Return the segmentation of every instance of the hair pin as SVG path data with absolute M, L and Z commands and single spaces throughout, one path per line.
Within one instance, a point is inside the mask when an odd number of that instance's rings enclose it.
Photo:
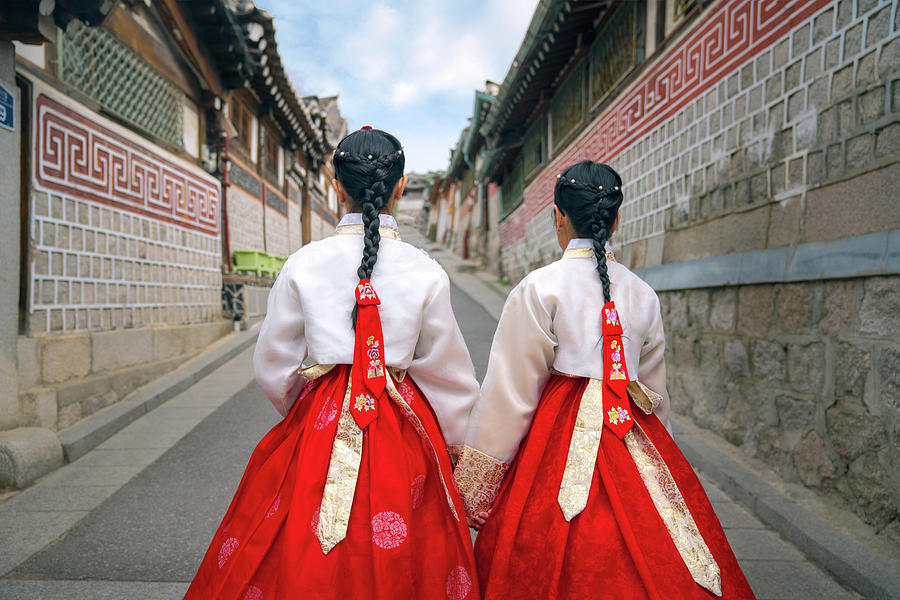
M 373 159 L 373 155 L 371 154 L 369 154 L 367 158 L 370 160 L 372 160 Z
M 403 151 L 401 150 L 403 149 L 397 151 L 398 156 L 399 155 L 402 155 Z
M 576 181 L 574 178 L 570 180 L 572 184 L 576 183 Z
M 340 155 L 342 158 L 345 154 L 345 152 L 343 151 L 342 152 L 341 150 Z
M 603 190 L 603 186 L 601 185 L 597 187 L 599 187 L 599 190 Z

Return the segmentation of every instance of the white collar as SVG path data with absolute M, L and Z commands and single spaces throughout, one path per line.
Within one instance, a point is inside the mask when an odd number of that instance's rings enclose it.
M 589 238 L 575 238 L 570 241 L 566 249 L 585 248 L 593 248 L 593 240 Z M 605 250 L 608 252 L 612 252 L 613 250 L 611 245 L 608 240 L 605 244 Z
M 355 213 L 348 213 L 343 216 L 338 224 L 338 227 L 349 225 L 363 225 L 362 213 Z M 380 227 L 388 227 L 394 229 L 399 229 L 396 221 L 392 215 L 383 213 L 379 215 L 379 223 Z

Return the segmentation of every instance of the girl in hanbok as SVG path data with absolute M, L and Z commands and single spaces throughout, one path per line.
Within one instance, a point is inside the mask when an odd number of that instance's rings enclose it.
M 594 598 L 669 599 L 754 598 L 702 487 L 670 435 L 664 352 L 665 342 L 658 298 L 649 286 L 614 259 L 608 246 L 623 198 L 620 176 L 607 165 L 584 161 L 563 171 L 554 188 L 554 215 L 559 243 L 564 252 L 562 259 L 527 275 L 508 297 L 497 328 L 480 397 L 471 414 L 466 440 L 455 474 L 472 526 L 482 529 L 476 541 L 476 558 L 484 599 L 576 599 Z
M 288 258 L 270 293 L 267 312 L 254 353 L 254 372 L 263 392 L 285 418 L 262 439 L 251 457 L 241 483 L 188 592 L 187 599 L 252 600 L 340 598 L 393 600 L 401 598 L 472 600 L 479 597 L 470 535 L 461 501 L 452 479 L 450 455 L 462 441 L 467 416 L 478 392 L 473 366 L 451 308 L 448 276 L 426 253 L 402 242 L 390 211 L 404 190 L 404 153 L 398 140 L 384 132 L 365 127 L 341 140 L 334 155 L 336 193 L 353 211 L 341 219 L 334 236 L 305 246 Z

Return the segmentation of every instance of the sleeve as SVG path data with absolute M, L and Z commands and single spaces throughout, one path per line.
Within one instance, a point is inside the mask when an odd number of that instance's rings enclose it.
M 441 271 L 440 278 L 424 308 L 422 321 L 412 361 L 407 371 L 428 400 L 435 414 L 447 444 L 455 455 L 462 443 L 469 412 L 478 395 L 478 384 L 471 359 L 451 306 L 449 279 L 445 272 Z
M 671 432 L 669 420 L 670 403 L 666 385 L 665 346 L 665 339 L 659 301 L 658 297 L 654 294 L 652 307 L 650 311 L 651 317 L 647 335 L 642 346 L 638 369 L 638 380 L 652 390 L 661 396 L 662 400 L 654 410 L 661 423 Z
M 557 340 L 553 331 L 551 311 L 546 308 L 533 285 L 526 279 L 510 293 L 503 310 L 492 345 L 488 367 L 479 398 L 471 414 L 464 447 L 454 474 L 469 516 L 488 510 L 493 503 L 503 478 L 530 426 L 544 387 L 549 378 Z
M 253 364 L 256 380 L 271 403 L 282 416 L 286 416 L 306 382 L 299 372 L 301 364 L 307 355 L 307 345 L 304 334 L 304 319 L 299 297 L 290 275 L 290 260 L 284 267 L 269 293 L 266 315 L 260 330 L 253 357 Z

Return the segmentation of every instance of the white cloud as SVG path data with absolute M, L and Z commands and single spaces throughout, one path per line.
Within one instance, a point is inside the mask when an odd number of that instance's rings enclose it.
M 296 0 L 256 0 L 257 5 L 269 11 L 275 18 L 279 48 L 284 63 L 300 94 L 340 95 L 339 104 L 352 129 L 368 124 L 394 132 L 407 148 L 408 168 L 419 171 L 446 168 L 449 148 L 455 144 L 472 111 L 474 90 L 483 88 L 486 78 L 501 82 L 520 45 L 538 0 L 406 0 L 399 2 L 365 2 L 358 0 L 330 0 L 325 3 L 301 3 Z

